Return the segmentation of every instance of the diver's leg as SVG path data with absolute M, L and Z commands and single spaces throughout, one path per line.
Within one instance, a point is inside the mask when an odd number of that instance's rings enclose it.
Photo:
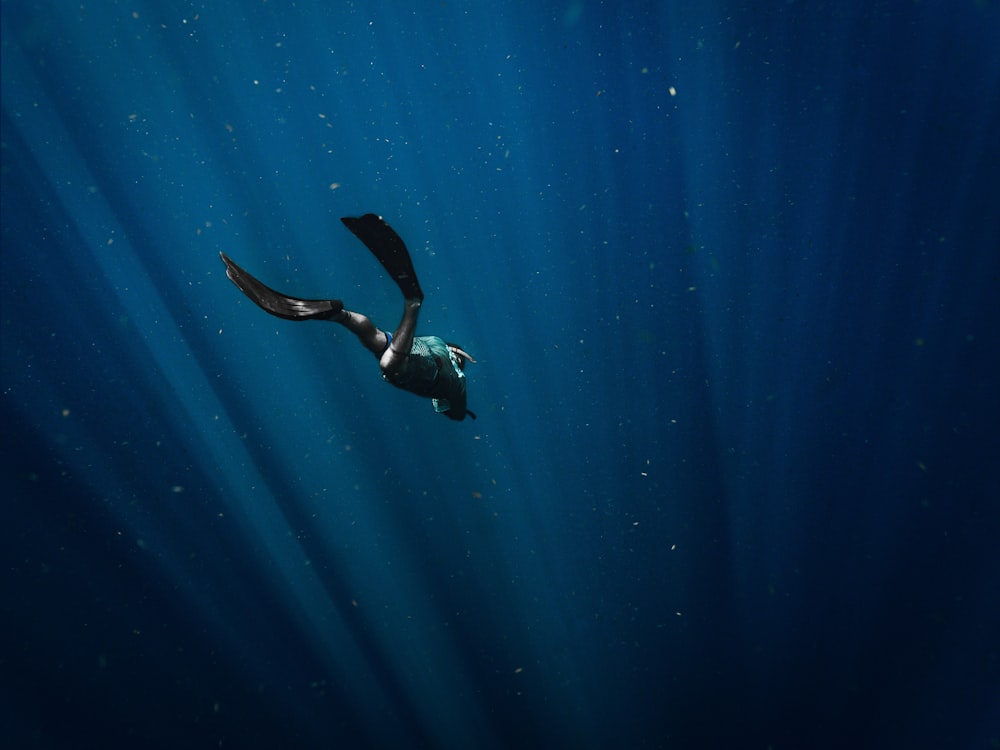
M 356 335 L 360 342 L 377 357 L 381 357 L 387 349 L 387 337 L 385 333 L 376 327 L 368 317 L 362 314 L 344 309 L 339 315 L 329 318 L 333 322 L 339 323 Z
M 420 308 L 424 295 L 418 281 L 408 250 L 399 235 L 380 217 L 373 214 L 366 214 L 358 218 L 348 217 L 341 218 L 344 225 L 361 240 L 379 261 L 396 283 L 404 298 L 404 310 L 402 319 L 389 344 L 380 357 L 380 366 L 385 374 L 399 373 L 405 366 L 412 346 Z
M 406 363 L 412 346 L 420 308 L 422 303 L 418 298 L 405 299 L 403 317 L 388 346 L 380 358 L 380 366 L 383 372 L 391 374 L 399 371 Z

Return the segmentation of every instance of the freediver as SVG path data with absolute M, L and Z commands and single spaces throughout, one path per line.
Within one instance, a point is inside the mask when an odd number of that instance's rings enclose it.
M 397 284 L 404 298 L 403 317 L 393 334 L 380 330 L 363 314 L 345 309 L 341 299 L 312 300 L 289 297 L 266 286 L 220 251 L 228 278 L 251 300 L 268 313 L 291 321 L 322 320 L 339 323 L 356 335 L 364 347 L 378 357 L 383 378 L 393 385 L 422 397 L 430 398 L 434 409 L 457 421 L 477 416 L 466 407 L 465 363 L 477 361 L 458 346 L 435 336 L 415 336 L 418 315 L 424 298 L 408 250 L 399 235 L 380 217 L 370 213 L 357 218 L 345 217 L 340 220 L 372 253 Z

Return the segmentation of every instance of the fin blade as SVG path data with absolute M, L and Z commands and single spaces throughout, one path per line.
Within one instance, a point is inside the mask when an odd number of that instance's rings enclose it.
M 370 251 L 393 279 L 406 299 L 423 299 L 424 295 L 420 287 L 409 252 L 400 236 L 380 217 L 371 213 L 358 217 L 345 217 L 340 220 Z
M 344 309 L 341 300 L 313 300 L 290 297 L 268 287 L 261 282 L 223 253 L 219 253 L 226 266 L 227 277 L 251 300 L 265 311 L 277 317 L 289 320 L 330 319 L 339 314 Z

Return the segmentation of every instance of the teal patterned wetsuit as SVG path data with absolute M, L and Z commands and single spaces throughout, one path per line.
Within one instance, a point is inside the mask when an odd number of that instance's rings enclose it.
M 466 400 L 466 380 L 456 358 L 442 339 L 436 336 L 422 336 L 414 338 L 407 362 L 401 370 L 393 374 L 383 373 L 384 379 L 391 384 L 420 396 L 431 398 L 435 410 L 454 420 L 461 421 L 467 415 Z

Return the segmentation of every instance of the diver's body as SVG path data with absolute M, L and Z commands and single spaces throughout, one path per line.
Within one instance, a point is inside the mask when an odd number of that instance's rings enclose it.
M 391 384 L 420 396 L 431 398 L 435 410 L 459 422 L 467 415 L 475 419 L 475 414 L 466 408 L 465 361 L 476 362 L 473 358 L 456 345 L 447 343 L 435 336 L 414 336 L 423 296 L 408 252 L 403 242 L 390 226 L 372 213 L 358 218 L 345 218 L 341 221 L 367 246 L 397 283 L 404 297 L 403 316 L 395 332 L 391 334 L 376 327 L 367 316 L 344 308 L 341 300 L 307 300 L 289 297 L 269 288 L 221 253 L 229 279 L 260 307 L 270 314 L 290 320 L 325 320 L 338 323 L 354 333 L 361 343 L 378 358 L 384 379 Z

